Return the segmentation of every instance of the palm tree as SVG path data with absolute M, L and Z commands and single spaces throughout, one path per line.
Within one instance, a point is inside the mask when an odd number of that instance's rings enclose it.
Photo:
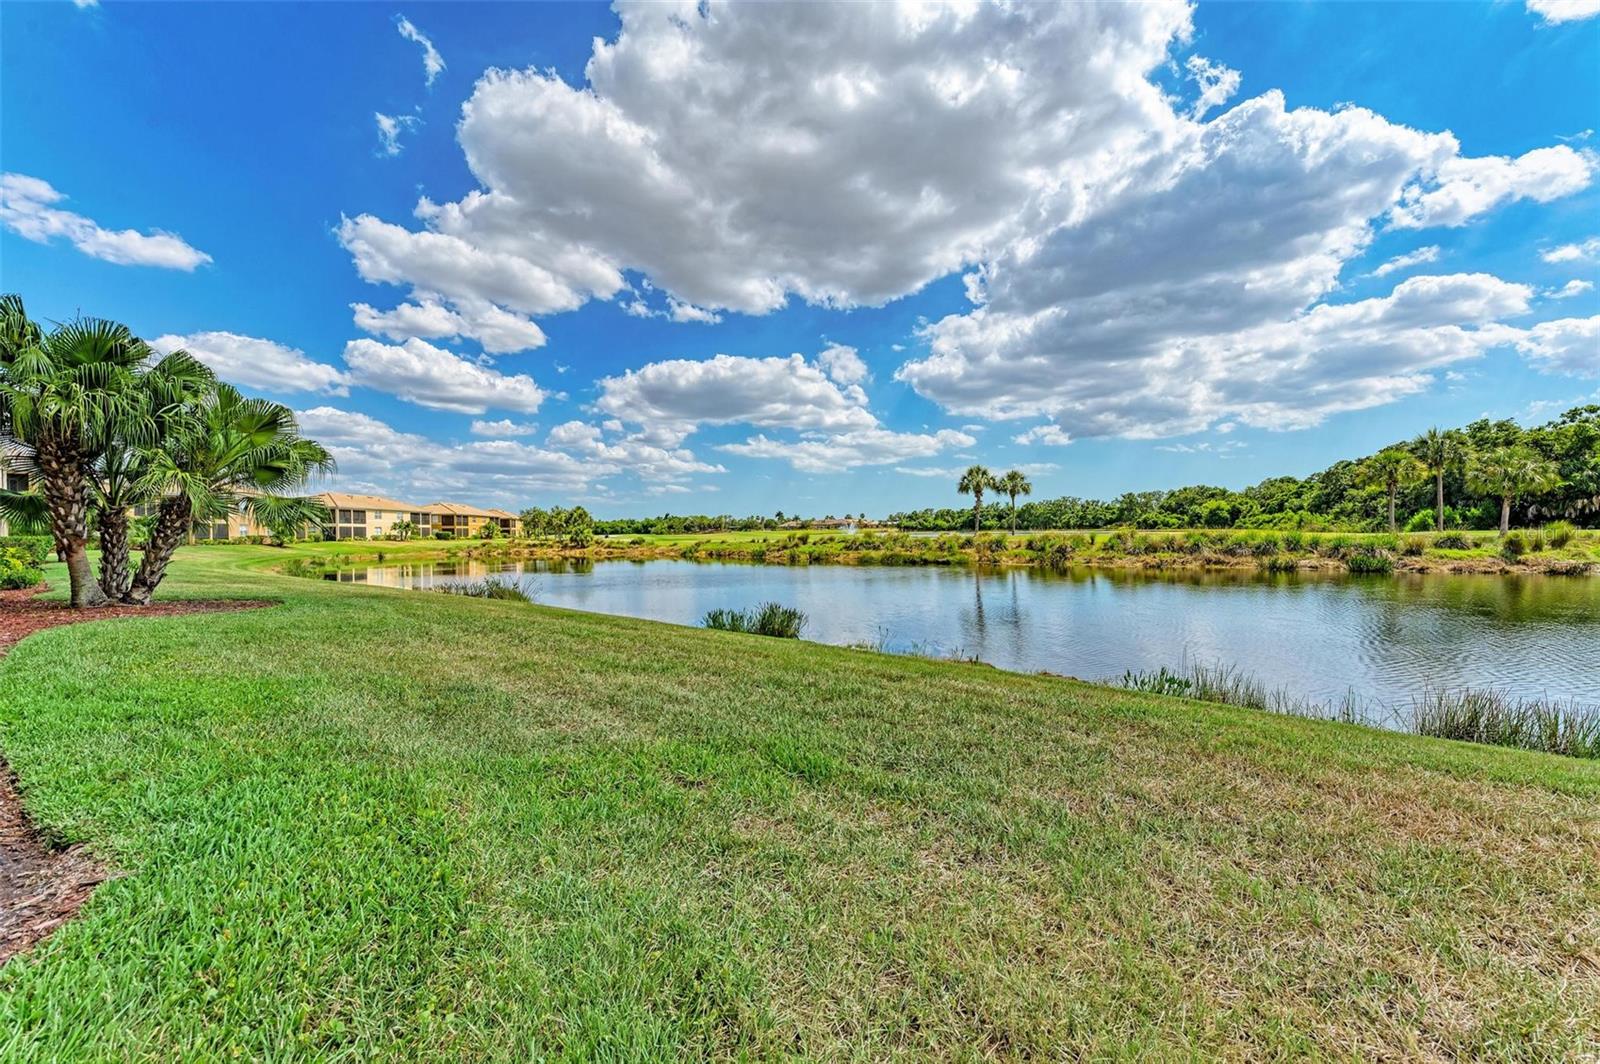
M 153 501 L 147 478 L 153 457 L 176 428 L 184 413 L 215 382 L 211 370 L 182 350 L 171 352 L 137 376 L 128 414 L 91 469 L 88 478 L 97 519 L 100 549 L 100 588 L 110 601 L 121 601 L 130 590 L 129 553 L 130 514 L 133 508 Z
M 974 499 L 974 535 L 980 531 L 982 499 L 984 491 L 998 487 L 994 476 L 987 468 L 980 465 L 973 465 L 966 470 L 958 484 L 958 492 L 962 494 L 971 494 Z
M 72 607 L 99 606 L 109 601 L 96 580 L 87 555 L 91 469 L 118 434 L 139 425 L 135 393 L 138 367 L 150 357 L 150 349 L 122 324 L 86 318 L 63 325 L 46 335 L 27 316 L 20 296 L 0 296 L 0 431 L 27 451 L 30 464 L 39 471 L 40 486 L 57 552 L 67 563 Z
M 282 494 L 302 488 L 313 475 L 333 471 L 334 463 L 324 447 L 301 436 L 290 408 L 264 399 L 246 398 L 230 385 L 217 383 L 191 408 L 161 450 L 153 454 L 145 485 L 162 497 L 138 573 L 134 578 L 126 601 L 146 605 L 163 577 L 174 551 L 196 523 L 218 520 L 241 508 L 263 523 L 298 527 L 298 522 L 284 519 L 286 510 L 308 515 L 321 507 L 319 503 Z
M 1019 495 L 1024 496 L 1030 495 L 1032 490 L 1031 482 L 1018 470 L 1013 469 L 1002 475 L 996 482 L 996 489 L 1010 497 L 1010 529 L 1013 536 L 1016 532 L 1016 499 Z
M 1465 446 L 1462 438 L 1458 432 L 1435 428 L 1429 429 L 1411 444 L 1412 449 L 1428 471 L 1435 476 L 1436 488 L 1436 502 L 1435 506 L 1436 530 L 1442 532 L 1444 528 L 1444 513 L 1445 505 L 1444 480 L 1447 470 L 1460 464 L 1465 454 Z
M 1383 487 L 1387 494 L 1388 512 L 1388 528 L 1391 534 L 1397 531 L 1396 500 L 1400 487 L 1413 481 L 1423 470 L 1422 463 L 1412 454 L 1401 446 L 1389 447 L 1367 459 L 1359 466 L 1358 475 L 1364 483 Z
M 1516 498 L 1551 490 L 1561 482 L 1556 465 L 1531 448 L 1524 445 L 1497 448 L 1474 459 L 1468 470 L 1468 482 L 1472 489 L 1499 497 L 1501 504 L 1499 533 L 1504 536 L 1509 529 L 1511 506 Z

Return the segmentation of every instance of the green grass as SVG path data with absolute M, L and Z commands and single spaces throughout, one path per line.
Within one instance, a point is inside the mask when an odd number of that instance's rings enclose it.
M 40 949 L 0 969 L 0 1059 L 369 1059 L 998 1058 L 1289 1056 L 1581 1057 L 1600 1040 L 1600 768 L 1574 759 L 1391 734 L 995 670 L 478 599 L 336 585 L 265 572 L 288 552 L 260 547 L 181 550 L 166 594 L 279 598 L 276 609 L 170 619 L 115 620 L 39 633 L 0 662 L 0 743 L 38 820 L 61 840 L 84 840 L 122 872 Z

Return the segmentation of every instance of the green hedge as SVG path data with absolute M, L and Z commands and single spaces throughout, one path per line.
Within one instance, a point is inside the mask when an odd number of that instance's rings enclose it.
M 44 565 L 52 553 L 52 539 L 48 536 L 33 536 L 14 535 L 10 536 L 0 536 L 0 551 L 17 550 L 34 566 Z

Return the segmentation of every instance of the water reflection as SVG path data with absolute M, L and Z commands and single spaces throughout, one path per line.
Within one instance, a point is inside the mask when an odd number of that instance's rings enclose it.
M 711 607 L 746 607 L 769 599 L 798 607 L 810 616 L 807 639 L 986 660 L 1004 668 L 1097 678 L 1195 661 L 1233 663 L 1301 697 L 1335 700 L 1351 689 L 1365 700 L 1401 704 L 1425 686 L 1493 685 L 1516 692 L 1600 701 L 1600 579 L 1421 574 L 1366 578 L 1316 573 L 1259 574 L 1245 571 L 1062 570 L 821 566 L 795 567 L 672 561 L 485 562 L 466 560 L 352 569 L 329 574 L 329 578 L 405 589 L 489 576 L 522 582 L 540 603 L 696 625 Z

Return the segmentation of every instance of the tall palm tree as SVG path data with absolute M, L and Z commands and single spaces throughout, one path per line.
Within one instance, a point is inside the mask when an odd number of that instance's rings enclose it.
M 978 533 L 980 529 L 982 500 L 984 492 L 997 487 L 996 477 L 986 468 L 980 465 L 973 465 L 966 470 L 958 483 L 958 493 L 972 495 L 974 499 L 974 535 Z
M 1399 488 L 1410 483 L 1422 472 L 1423 466 L 1414 455 L 1402 447 L 1397 446 L 1388 448 L 1366 459 L 1359 468 L 1358 474 L 1364 483 L 1383 487 L 1387 494 L 1388 512 L 1388 528 L 1391 534 L 1397 531 L 1396 501 Z
M 144 486 L 162 496 L 138 573 L 134 577 L 127 601 L 145 605 L 163 578 L 173 553 L 196 523 L 220 520 L 240 508 L 261 521 L 278 523 L 287 508 L 309 513 L 319 504 L 287 495 L 303 487 L 314 474 L 332 472 L 334 461 L 322 446 L 300 435 L 291 409 L 264 399 L 246 398 L 230 385 L 218 382 L 196 403 L 162 448 L 154 453 Z
M 1019 495 L 1024 496 L 1030 495 L 1032 490 L 1031 482 L 1018 470 L 1013 469 L 1002 475 L 996 482 L 997 490 L 1007 495 L 1010 501 L 1010 530 L 1013 536 L 1016 532 L 1016 499 Z
M 1433 427 L 1414 440 L 1411 446 L 1413 452 L 1435 478 L 1436 490 L 1435 514 L 1437 531 L 1443 532 L 1445 503 L 1444 481 L 1446 472 L 1462 462 L 1466 450 L 1464 440 L 1458 432 Z
M 1498 497 L 1501 503 L 1499 533 L 1504 536 L 1509 529 L 1511 506 L 1516 498 L 1549 490 L 1562 482 L 1556 465 L 1531 448 L 1523 445 L 1497 448 L 1475 458 L 1468 468 L 1468 482 L 1472 489 Z
M 87 555 L 90 496 L 89 472 L 115 437 L 127 431 L 142 432 L 134 393 L 138 367 L 150 356 L 150 349 L 121 324 L 86 318 L 60 326 L 47 335 L 27 317 L 20 296 L 0 296 L 0 430 L 26 450 L 40 477 L 40 487 L 58 554 L 67 562 L 72 607 L 98 606 L 108 601 L 95 578 Z

